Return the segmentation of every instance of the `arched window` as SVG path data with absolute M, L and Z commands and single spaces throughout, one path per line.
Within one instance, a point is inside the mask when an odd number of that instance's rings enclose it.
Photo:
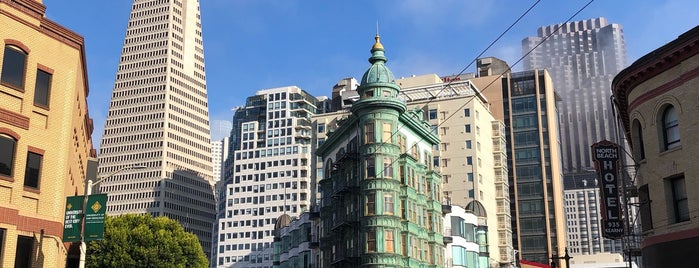
M 16 145 L 17 141 L 13 137 L 0 134 L 0 175 L 4 176 L 13 177 L 13 171 Z
M 3 84 L 24 91 L 24 79 L 26 67 L 26 63 L 27 53 L 19 47 L 12 45 L 5 45 L 4 52 L 2 67 L 2 73 L 0 77 L 0 82 Z
M 667 106 L 664 110 L 662 114 L 662 120 L 661 124 L 663 133 L 662 132 L 664 149 L 667 150 L 680 146 L 680 138 L 678 118 L 677 112 L 674 106 Z
M 632 126 L 632 134 L 631 132 L 634 151 L 634 156 L 638 162 L 639 161 L 645 158 L 645 153 L 643 135 L 641 125 L 639 121 L 638 120 L 634 120 Z

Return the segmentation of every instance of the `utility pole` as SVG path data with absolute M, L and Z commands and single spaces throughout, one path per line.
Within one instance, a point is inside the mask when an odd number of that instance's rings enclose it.
M 565 260 L 566 268 L 570 268 L 569 260 L 573 258 L 569 255 L 567 246 L 566 248 L 565 246 L 565 254 L 563 257 L 559 257 L 556 255 L 552 255 L 551 260 L 552 260 L 551 264 L 551 268 L 557 268 L 558 266 L 556 262 L 556 260 Z

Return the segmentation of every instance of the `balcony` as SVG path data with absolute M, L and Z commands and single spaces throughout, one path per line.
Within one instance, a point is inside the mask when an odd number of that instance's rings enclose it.
M 444 236 L 443 239 L 443 243 L 444 245 L 448 244 L 453 243 L 453 238 L 450 236 Z
M 333 219 L 332 226 L 331 230 L 335 230 L 341 228 L 351 227 L 357 225 L 359 221 L 359 217 L 357 216 L 357 212 L 356 212 L 352 214 L 346 214 L 336 213 L 333 215 Z

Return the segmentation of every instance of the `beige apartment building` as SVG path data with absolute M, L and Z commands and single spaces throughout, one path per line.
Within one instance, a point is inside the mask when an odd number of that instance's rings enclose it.
M 62 242 L 66 197 L 82 194 L 86 175 L 88 158 L 95 157 L 91 136 L 93 128 L 87 105 L 88 85 L 83 37 L 46 18 L 45 13 L 46 8 L 41 1 L 17 0 L 0 2 L 0 41 L 3 47 L 0 51 L 0 133 L 0 267 L 65 267 L 71 251 L 71 244 Z
M 421 109 L 432 127 L 432 131 L 438 135 L 441 141 L 432 151 L 434 167 L 439 169 L 442 175 L 443 203 L 466 207 L 471 201 L 476 200 L 483 204 L 487 212 L 487 224 L 491 229 L 488 233 L 489 246 L 488 250 L 491 266 L 505 266 L 514 260 L 512 244 L 512 236 L 508 188 L 504 130 L 505 126 L 501 121 L 495 120 L 487 105 L 487 100 L 480 94 L 478 89 L 468 80 L 445 83 L 435 74 L 419 76 L 396 79 L 395 83 L 401 87 L 398 98 L 406 102 L 408 110 Z M 349 116 L 349 110 L 340 110 L 313 116 L 315 131 L 314 144 L 323 143 L 328 133 L 335 130 L 338 123 Z M 318 162 L 313 165 L 315 178 L 323 178 L 323 162 Z M 345 109 L 356 95 L 347 93 L 346 87 L 343 96 L 352 96 L 341 101 L 333 99 L 333 103 L 342 103 Z M 337 85 L 353 85 L 348 78 L 340 81 Z
M 544 70 L 534 70 L 512 73 L 500 64 L 492 64 L 497 61 L 485 61 L 479 58 L 478 65 L 479 74 L 490 74 L 470 79 L 488 100 L 490 108 L 495 120 L 502 120 L 505 124 L 505 136 L 509 137 L 506 148 L 510 199 L 514 204 L 510 212 L 512 217 L 513 245 L 518 252 L 518 259 L 540 263 L 549 263 L 552 255 L 563 256 L 566 243 L 566 226 L 564 208 L 562 171 L 560 157 L 556 102 L 561 99 L 556 95 L 550 75 Z M 487 65 L 501 70 L 489 71 Z
M 696 135 L 699 130 L 699 90 L 699 27 L 695 27 L 681 35 L 676 39 L 640 58 L 616 76 L 612 85 L 613 95 L 624 130 L 627 139 L 631 141 L 632 153 L 635 160 L 642 233 L 641 251 L 642 255 L 642 268 L 666 267 L 689 267 L 699 263 L 699 255 L 695 253 L 699 247 L 699 166 L 695 163 L 699 156 L 699 140 Z

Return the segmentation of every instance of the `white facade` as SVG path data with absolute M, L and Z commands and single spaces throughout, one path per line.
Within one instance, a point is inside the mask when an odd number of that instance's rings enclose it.
M 223 174 L 222 171 L 224 167 L 224 160 L 228 158 L 229 136 L 217 141 L 211 141 L 212 166 L 213 170 L 213 178 L 216 183 L 224 178 L 222 178 Z
M 215 217 L 210 139 L 199 1 L 195 0 L 165 1 L 157 0 L 140 0 L 133 3 L 100 149 L 98 170 L 100 178 L 109 178 L 99 185 L 100 191 L 109 194 L 108 214 L 113 215 L 136 213 L 148 213 L 155 216 L 166 216 L 179 222 L 185 229 L 197 235 L 207 256 L 211 247 L 211 227 Z M 133 166 L 146 166 L 142 169 L 128 169 L 116 174 L 119 170 Z
M 256 95 L 248 98 L 248 105 L 237 110 L 231 137 L 236 137 L 236 141 L 231 140 L 231 153 L 225 173 L 220 195 L 217 228 L 212 266 L 219 267 L 271 267 L 273 232 L 276 220 L 281 215 L 285 213 L 295 217 L 309 208 L 311 191 L 310 177 L 311 141 L 311 126 L 309 118 L 316 110 L 316 99 L 298 87 L 292 86 L 258 91 Z
M 443 234 L 445 239 L 445 267 L 484 268 L 490 267 L 487 246 L 487 242 L 484 237 L 487 237 L 487 227 L 485 217 L 479 217 L 459 206 L 444 206 L 449 208 L 444 215 L 444 230 Z

